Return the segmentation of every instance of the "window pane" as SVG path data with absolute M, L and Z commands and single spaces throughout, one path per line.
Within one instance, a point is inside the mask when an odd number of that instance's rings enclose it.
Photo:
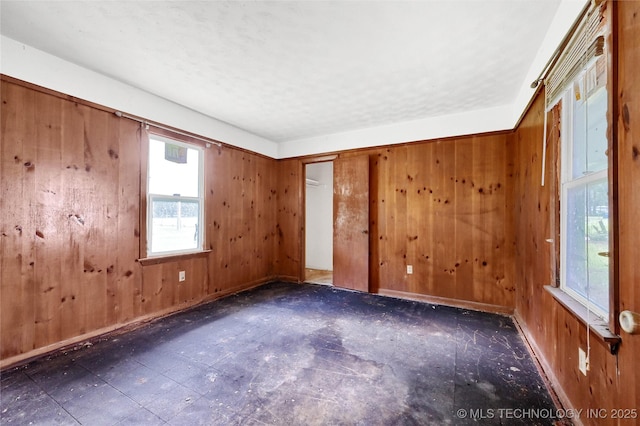
M 589 266 L 588 270 L 589 274 L 588 280 L 590 288 L 590 292 L 589 299 L 606 313 L 609 309 L 609 262 L 608 257 L 602 255 L 609 253 L 608 187 L 607 179 L 603 179 L 587 185 L 587 206 L 588 216 L 587 225 L 587 251 Z
M 587 221 L 585 205 L 586 205 L 586 192 L 585 187 L 580 187 L 569 189 L 567 194 L 566 245 L 566 285 L 586 298 L 587 292 L 587 250 L 585 236 L 586 221 Z
M 572 167 L 572 179 L 576 179 L 588 174 L 604 170 L 609 166 L 606 154 L 607 146 L 606 132 L 607 128 L 607 94 L 606 89 L 602 87 L 592 92 L 585 103 L 584 79 L 579 79 L 572 90 L 573 108 L 573 124 Z
M 584 88 L 582 84 L 584 80 L 581 78 L 575 82 L 571 93 L 573 105 L 573 120 L 572 127 L 573 133 L 572 156 L 572 179 L 576 179 L 585 175 L 587 171 L 586 157 L 586 104 L 584 101 Z
M 177 195 L 189 197 L 199 197 L 199 158 L 200 152 L 198 149 L 190 148 L 180 145 L 168 144 L 161 140 L 150 139 L 149 148 L 149 186 L 148 190 L 150 194 L 167 195 Z
M 587 146 L 587 167 L 589 172 L 595 172 L 607 169 L 608 163 L 606 154 L 607 148 L 607 139 L 606 135 L 607 127 L 607 93 L 605 88 L 600 88 L 594 94 L 590 96 L 587 102 L 587 117 L 588 123 Z
M 609 270 L 608 257 L 600 255 L 609 252 L 608 208 L 608 187 L 606 178 L 594 182 L 569 189 L 567 196 L 567 223 L 566 282 L 567 287 L 573 290 L 596 305 L 604 312 L 608 312 L 609 288 Z
M 151 252 L 155 253 L 162 252 L 171 252 L 199 248 L 199 243 L 198 226 L 200 205 L 199 201 L 186 201 L 160 200 L 152 199 L 152 225 Z

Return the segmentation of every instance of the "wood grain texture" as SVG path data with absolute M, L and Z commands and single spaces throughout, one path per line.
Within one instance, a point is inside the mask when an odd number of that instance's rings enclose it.
M 254 282 L 274 275 L 278 241 L 276 229 L 277 189 L 276 161 L 238 150 L 225 147 L 220 149 L 214 146 L 206 150 L 207 175 L 206 180 L 207 241 L 212 252 L 210 265 L 208 291 L 214 293 L 220 292 L 231 287 L 235 288 L 249 282 Z
M 542 149 L 541 145 L 544 113 L 543 99 L 540 95 L 528 112 L 513 138 L 516 159 L 514 216 L 516 229 L 516 316 L 566 406 L 577 409 L 604 409 L 609 415 L 613 409 L 638 409 L 640 405 L 640 376 L 637 358 L 640 348 L 640 336 L 621 333 L 622 343 L 617 357 L 609 353 L 609 347 L 590 335 L 590 370 L 586 377 L 578 371 L 578 348 L 587 349 L 587 328 L 541 287 L 556 280 L 557 257 L 556 247 L 544 243 L 547 238 L 557 238 L 558 220 L 557 215 L 556 188 L 551 185 L 540 187 Z M 635 230 L 640 210 L 640 159 L 638 138 L 640 78 L 637 72 L 640 62 L 640 4 L 636 2 L 611 2 L 606 5 L 608 13 L 616 13 L 611 40 L 618 42 L 618 58 L 613 70 L 617 69 L 617 109 L 613 113 L 609 134 L 613 141 L 617 139 L 617 146 L 610 142 L 609 153 L 617 157 L 618 196 L 618 213 L 619 233 L 613 237 L 617 239 L 619 280 L 619 310 L 629 309 L 636 312 L 640 312 L 640 265 L 640 235 Z M 559 133 L 553 127 L 553 110 L 549 115 L 550 149 L 547 153 L 546 183 L 553 183 L 557 176 L 557 147 Z M 590 425 L 637 425 L 637 419 L 615 419 L 610 415 L 605 419 L 582 416 L 581 422 Z
M 353 157 L 336 159 L 333 163 L 334 176 L 333 197 L 333 284 L 339 287 L 368 292 L 369 287 L 369 155 L 361 155 Z
M 302 197 L 304 173 L 304 168 L 302 163 L 298 158 L 278 161 L 278 180 L 277 187 L 272 194 L 273 198 L 277 200 L 277 221 L 276 228 L 277 250 L 277 275 L 283 279 L 300 282 L 304 280 L 304 263 L 302 259 L 303 252 L 304 214 L 304 207 L 302 203 Z
M 126 147 L 129 141 L 120 138 L 132 130 L 133 123 L 123 123 L 110 114 L 54 96 L 2 81 L 2 304 L 2 358 L 20 354 L 83 334 L 132 317 L 131 306 L 124 312 L 120 309 L 119 270 L 136 270 L 137 242 L 133 234 L 127 236 L 131 257 L 127 259 L 117 256 L 128 252 L 124 245 L 118 250 L 119 197 L 121 178 L 118 158 L 121 144 Z M 135 187 L 131 195 L 137 202 L 139 183 L 137 172 L 128 168 L 122 174 L 133 173 Z M 133 212 L 136 227 L 137 206 Z M 128 277 L 135 289 L 135 278 Z
M 369 210 L 370 260 L 370 292 L 389 291 L 461 300 L 513 309 L 515 288 L 513 278 L 514 273 L 513 188 L 513 154 L 510 133 L 496 133 L 345 152 L 340 154 L 341 159 L 369 155 L 370 197 Z M 281 271 L 286 276 L 296 280 L 304 278 L 299 266 L 301 240 L 293 241 L 290 237 L 298 238 L 300 226 L 299 217 L 303 209 L 299 201 L 283 196 L 301 184 L 301 164 L 309 159 L 289 159 L 278 162 L 280 167 L 278 222 L 283 237 L 279 244 Z M 408 263 L 415 267 L 412 275 L 405 274 Z
M 625 310 L 640 312 L 640 234 L 637 230 L 640 213 L 640 76 L 638 72 L 640 65 L 640 2 L 616 2 L 618 30 L 616 34 L 618 38 L 618 110 L 616 127 L 618 139 L 618 189 L 619 233 L 618 237 L 619 257 L 619 291 L 620 311 Z M 640 406 L 640 373 L 638 369 L 638 355 L 640 351 L 640 335 L 629 335 L 621 331 L 623 341 L 620 353 L 620 382 L 618 388 L 621 392 L 618 402 L 622 406 Z
M 21 90 L 17 87 L 3 85 L 1 94 L 2 98 L 2 114 L 0 114 L 2 133 L 0 180 L 1 190 L 0 204 L 2 213 L 2 237 L 0 241 L 2 252 L 0 270 L 1 277 L 0 288 L 2 296 L 2 308 L 0 312 L 0 337 L 2 341 L 2 356 L 29 351 L 35 347 L 35 281 L 34 240 L 35 229 L 31 226 L 32 216 L 29 203 L 18 202 L 19 200 L 32 198 L 35 184 L 35 173 L 32 165 L 35 160 L 34 144 L 25 144 L 24 141 L 34 141 L 34 129 L 33 125 L 35 110 L 26 106 L 33 103 L 35 96 L 33 92 Z M 6 302 L 11 298 L 11 303 Z
M 513 308 L 513 231 L 510 213 L 507 209 L 511 195 L 508 157 L 509 135 L 505 133 L 424 142 L 367 151 L 371 159 L 371 176 L 376 178 L 371 184 L 371 254 L 371 279 L 375 289 L 419 294 Z M 406 265 L 413 265 L 413 275 L 406 274 Z
M 206 243 L 211 252 L 195 258 L 175 259 L 143 267 L 138 261 L 144 249 L 144 187 L 142 173 L 146 165 L 146 135 L 136 122 L 116 117 L 112 112 L 49 90 L 43 90 L 7 77 L 2 77 L 0 168 L 1 249 L 0 264 L 0 367 L 8 360 L 13 362 L 95 333 L 100 330 L 110 330 L 143 318 L 147 319 L 268 281 L 278 274 L 278 244 L 282 239 L 278 232 L 278 161 L 233 148 L 213 146 L 205 151 L 205 215 Z M 186 281 L 178 282 L 178 273 L 186 271 Z

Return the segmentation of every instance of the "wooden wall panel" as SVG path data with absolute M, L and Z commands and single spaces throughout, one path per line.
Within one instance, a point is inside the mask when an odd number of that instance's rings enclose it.
M 371 183 L 371 214 L 375 221 L 371 235 L 372 282 L 381 293 L 409 296 L 428 296 L 502 307 L 509 309 L 513 307 L 512 250 L 513 231 L 508 207 L 511 182 L 508 174 L 507 153 L 510 137 L 506 133 L 434 141 L 369 150 L 373 176 L 378 180 Z M 413 266 L 413 275 L 406 274 L 406 268 L 409 264 Z
M 116 263 L 107 266 L 107 273 L 115 276 L 116 282 L 116 304 L 117 322 L 126 323 L 141 315 L 141 309 L 142 289 L 139 266 L 131 262 L 131 259 L 140 258 L 140 216 L 138 199 L 140 199 L 140 171 L 139 173 L 141 151 L 140 142 L 140 128 L 131 126 L 119 126 L 118 173 L 118 195 L 117 232 L 120 237 L 117 241 L 116 254 Z
M 228 191 L 228 183 L 231 178 L 231 166 L 229 157 L 231 153 L 216 147 L 207 151 L 207 159 L 210 166 L 206 171 L 207 192 L 206 199 L 206 209 L 209 213 L 207 223 L 207 229 L 206 242 L 213 255 L 209 270 L 209 291 L 215 293 L 222 291 L 222 284 L 229 281 L 230 248 L 229 223 L 226 219 L 230 217 L 231 206 L 227 199 Z
M 64 325 L 61 338 L 66 339 L 73 337 L 75 333 L 83 334 L 87 330 L 84 321 L 77 320 L 85 317 L 87 307 L 85 297 L 78 297 L 83 293 L 84 260 L 84 241 L 85 237 L 84 226 L 86 219 L 82 215 L 83 209 L 77 182 L 84 180 L 86 172 L 84 165 L 84 115 L 88 113 L 88 108 L 71 102 L 61 102 L 62 112 L 62 122 L 61 126 L 62 142 L 60 153 L 63 184 L 61 198 L 67 202 L 69 211 L 65 227 L 68 249 L 62 252 L 66 284 L 61 297 L 62 304 L 60 314 Z M 65 326 L 79 321 L 78 328 Z
M 516 314 L 536 352 L 567 408 L 584 409 L 604 409 L 607 419 L 584 416 L 580 418 L 581 423 L 591 425 L 637 424 L 637 418 L 613 419 L 612 410 L 623 409 L 640 409 L 640 378 L 637 355 L 640 351 L 640 336 L 620 332 L 622 342 L 617 356 L 610 354 L 608 347 L 591 334 L 590 370 L 585 377 L 578 369 L 578 348 L 587 349 L 587 328 L 544 290 L 543 286 L 553 281 L 553 276 L 550 272 L 555 266 L 553 246 L 544 243 L 552 229 L 556 207 L 553 197 L 554 190 L 551 186 L 553 158 L 550 151 L 547 155 L 546 186 L 540 187 L 542 149 L 541 145 L 543 126 L 543 97 L 539 96 L 525 117 L 513 137 L 515 157 L 515 185 L 514 216 L 517 239 L 515 260 L 516 272 Z M 617 84 L 618 109 L 614 112 L 617 134 L 619 234 L 615 236 L 618 240 L 619 284 L 620 310 L 628 309 L 640 313 L 640 235 L 635 230 L 640 210 L 640 161 L 638 135 L 638 124 L 640 120 L 640 103 L 637 98 L 640 91 L 640 78 L 637 73 L 640 62 L 640 48 L 637 42 L 640 37 L 640 4 L 636 2 L 616 2 L 607 4 L 617 12 L 617 26 L 613 27 L 614 37 L 618 39 Z M 550 128 L 550 149 L 557 144 L 557 132 Z M 552 113 L 548 114 L 549 123 L 553 123 Z
M 2 94 L 0 162 L 1 253 L 0 260 L 0 368 L 31 356 L 145 319 L 151 318 L 271 280 L 277 274 L 278 244 L 282 239 L 277 230 L 279 178 L 277 161 L 226 146 L 205 150 L 206 189 L 205 224 L 208 254 L 140 264 L 140 238 L 144 233 L 140 225 L 141 171 L 146 150 L 140 127 L 136 122 L 118 117 L 103 108 L 2 76 Z M 186 271 L 186 282 L 178 282 L 178 273 Z
M 278 166 L 278 188 L 272 191 L 272 195 L 277 201 L 277 223 L 276 227 L 277 249 L 277 275 L 287 280 L 302 281 L 304 262 L 301 261 L 304 228 L 302 196 L 302 187 L 304 175 L 304 169 L 300 159 L 280 160 Z
M 372 293 L 378 293 L 380 284 L 380 275 L 373 273 L 380 268 L 380 260 L 376 253 L 371 250 L 371 242 L 375 241 L 379 243 L 382 238 L 382 233 L 385 226 L 385 222 L 381 220 L 378 210 L 373 207 L 379 204 L 378 196 L 381 178 L 381 170 L 378 166 L 381 156 L 381 152 L 377 155 L 371 155 L 369 161 L 369 217 L 369 233 L 370 237 L 369 256 L 369 291 Z
M 640 65 L 640 2 L 616 2 L 617 12 L 619 49 L 618 88 L 618 119 L 617 123 L 618 139 L 619 225 L 619 279 L 620 283 L 619 290 L 620 310 L 640 311 L 640 235 L 637 231 L 640 214 L 640 76 L 638 72 Z M 640 374 L 638 370 L 638 354 L 640 354 L 640 335 L 630 335 L 621 331 L 623 341 L 620 356 L 620 396 L 619 405 L 640 407 Z
M 406 175 L 407 146 L 403 146 L 387 150 L 389 171 L 386 175 L 387 179 L 384 185 L 378 189 L 382 192 L 378 195 L 384 202 L 384 215 L 387 226 L 385 251 L 379 257 L 386 259 L 384 263 L 385 271 L 384 277 L 380 280 L 380 289 L 390 288 L 401 291 L 408 290 L 407 282 L 409 278 L 405 273 L 408 260 L 407 255 L 408 236 L 407 229 L 407 213 L 408 203 L 406 190 L 407 173 Z M 375 246 L 371 246 L 371 251 L 375 250 Z
M 468 244 L 469 240 L 468 235 L 464 242 L 457 239 L 457 228 L 458 218 L 455 214 L 456 205 L 465 201 L 456 198 L 456 186 L 454 179 L 458 172 L 456 168 L 456 149 L 460 141 L 449 143 L 439 141 L 435 143 L 435 154 L 433 168 L 433 178 L 436 183 L 432 197 L 434 221 L 434 228 L 439 230 L 417 230 L 421 232 L 414 236 L 420 238 L 420 233 L 433 232 L 436 237 L 436 250 L 434 255 L 435 263 L 433 282 L 438 284 L 437 291 L 435 295 L 455 300 L 457 294 L 463 286 L 475 286 L 475 282 L 461 283 L 457 281 L 457 265 L 459 261 L 456 251 L 463 245 Z M 415 210 L 418 205 L 411 203 Z
M 36 233 L 31 224 L 32 216 L 29 203 L 20 202 L 24 199 L 32 199 L 35 185 L 35 173 L 32 165 L 35 160 L 34 145 L 23 142 L 34 140 L 35 129 L 33 125 L 35 110 L 26 106 L 34 103 L 35 94 L 13 86 L 2 86 L 2 114 L 0 114 L 2 133 L 0 180 L 1 193 L 0 202 L 2 213 L 2 232 L 0 241 L 2 253 L 0 267 L 2 306 L 0 313 L 0 337 L 2 341 L 1 357 L 30 350 L 34 347 L 35 325 L 35 264 L 34 260 L 35 248 L 35 238 L 30 237 Z M 5 302 L 10 298 L 12 303 Z
M 212 293 L 222 292 L 227 293 L 233 289 L 240 289 L 248 283 L 258 283 L 275 274 L 276 250 L 277 245 L 275 213 L 278 203 L 275 194 L 277 190 L 277 182 L 276 161 L 243 151 L 224 147 L 220 149 L 214 146 L 207 150 L 207 162 L 209 166 L 207 174 L 207 228 L 209 232 L 207 240 L 212 251 L 209 275 L 209 286 Z
M 467 218 L 471 218 L 476 207 L 472 201 L 477 198 L 476 190 L 469 184 L 474 165 L 474 145 L 472 139 L 457 142 L 455 149 L 455 168 L 458 172 L 453 181 L 456 200 L 469 200 L 469 202 L 456 202 L 453 206 L 453 216 L 457 218 L 457 223 L 455 227 L 456 235 L 456 241 L 460 238 L 467 238 L 468 244 L 458 244 L 456 248 L 455 263 L 449 266 L 449 270 L 455 271 L 456 293 L 453 297 L 464 300 L 475 300 L 483 294 L 482 290 L 473 285 L 473 280 L 476 272 L 475 251 L 479 248 L 474 248 L 476 241 L 473 237 L 477 230 Z
M 394 191 L 393 197 L 388 197 L 383 189 L 389 186 L 391 177 L 393 174 L 394 154 L 400 151 L 388 149 L 376 154 L 376 158 L 372 161 L 374 173 L 370 173 L 370 176 L 378 176 L 378 182 L 370 182 L 370 189 L 376 189 L 375 193 L 370 194 L 371 203 L 370 210 L 370 215 L 375 216 L 378 224 L 372 227 L 371 236 L 377 235 L 377 238 L 373 237 L 370 243 L 371 261 L 371 280 L 377 283 L 374 289 L 387 288 L 391 284 L 389 279 L 390 271 L 390 258 L 388 254 L 392 249 L 381 251 L 376 247 L 395 247 L 396 223 L 392 209 L 396 202 Z
M 545 241 L 552 237 L 549 233 L 549 224 L 551 217 L 549 210 L 551 195 L 549 189 L 553 175 L 550 161 L 546 162 L 546 186 L 541 186 L 543 128 L 544 116 L 544 100 L 541 96 L 533 105 L 514 136 L 515 154 L 518 161 L 515 171 L 515 204 L 514 216 L 518 225 L 516 229 L 517 242 L 516 247 L 516 275 L 518 279 L 516 304 L 527 323 L 535 323 L 538 330 L 544 332 L 545 328 L 543 323 L 545 308 L 542 302 L 544 291 L 543 286 L 552 284 L 548 272 L 553 246 Z M 547 160 L 551 159 L 551 153 L 557 146 L 558 138 L 550 138 Z
M 32 203 L 29 208 L 34 214 L 32 225 L 35 232 L 35 273 L 38 284 L 36 290 L 37 294 L 35 310 L 35 346 L 45 345 L 49 336 L 56 340 L 60 340 L 61 330 L 60 318 L 56 313 L 61 302 L 61 285 L 62 259 L 61 252 L 63 237 L 55 231 L 62 226 L 63 210 L 58 195 L 61 191 L 60 176 L 61 171 L 59 154 L 61 141 L 59 129 L 60 111 L 58 98 L 46 97 L 37 104 L 35 114 L 38 120 L 35 124 L 35 140 L 24 142 L 38 144 L 33 163 L 35 182 Z M 51 262 L 43 262 L 39 259 L 51 259 Z
M 272 192 L 277 190 L 278 186 L 277 162 L 267 158 L 255 156 L 256 169 L 253 186 L 255 202 L 251 205 L 255 229 L 255 233 L 252 240 L 260 243 L 253 246 L 254 256 L 258 261 L 253 263 L 257 268 L 251 281 L 253 281 L 261 277 L 269 277 L 277 275 L 276 265 L 278 257 L 276 232 L 277 218 L 277 201 Z
M 53 96 L 35 92 L 24 87 L 2 82 L 3 101 L 2 148 L 3 223 L 2 268 L 13 253 L 29 269 L 16 276 L 13 271 L 2 272 L 2 311 L 12 312 L 17 309 L 22 313 L 19 324 L 3 318 L 3 343 L 6 335 L 4 330 L 11 329 L 10 335 L 20 333 L 19 346 L 3 345 L 2 357 L 26 352 L 106 326 L 108 321 L 117 321 L 114 305 L 116 279 L 109 276 L 115 268 L 108 267 L 112 260 L 108 256 L 116 253 L 117 187 L 104 184 L 118 181 L 116 167 L 119 127 L 114 124 L 114 116 Z M 11 247 L 11 227 L 22 242 L 19 247 Z M 87 126 L 91 121 L 94 125 L 90 131 Z M 129 262 L 135 266 L 135 256 Z M 27 172 L 16 172 L 20 167 Z

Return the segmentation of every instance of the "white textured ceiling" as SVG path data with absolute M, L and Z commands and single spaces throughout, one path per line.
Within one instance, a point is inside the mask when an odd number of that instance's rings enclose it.
M 413 1 L 211 1 L 1 1 L 1 34 L 76 64 L 111 77 L 276 142 L 283 142 L 512 104 L 525 82 L 561 0 Z

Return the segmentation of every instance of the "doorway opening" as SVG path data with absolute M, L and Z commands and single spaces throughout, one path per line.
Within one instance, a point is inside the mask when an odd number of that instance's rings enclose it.
M 305 271 L 304 281 L 306 282 L 329 285 L 333 285 L 333 161 L 306 164 L 305 169 Z

